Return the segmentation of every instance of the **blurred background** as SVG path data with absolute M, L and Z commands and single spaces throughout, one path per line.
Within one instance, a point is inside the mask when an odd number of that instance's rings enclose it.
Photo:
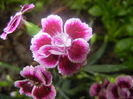
M 53 82 L 55 86 L 57 91 L 57 95 L 56 99 L 94 99 L 89 96 L 89 87 L 92 83 L 101 81 L 105 78 L 111 80 L 112 82 L 117 75 L 125 74 L 132 75 L 133 73 L 133 0 L 0 0 L 0 33 L 1 35 L 3 28 L 8 24 L 6 23 L 10 20 L 10 16 L 14 15 L 20 8 L 20 5 L 27 3 L 34 3 L 36 7 L 24 15 L 24 18 L 29 22 L 25 25 L 22 24 L 13 34 L 8 35 L 8 39 L 4 41 L 0 39 L 0 99 L 31 99 L 25 96 L 21 95 L 20 96 L 18 90 L 20 89 L 14 87 L 14 81 L 21 79 L 23 79 L 19 74 L 19 72 L 24 66 L 29 65 L 36 65 L 37 63 L 33 61 L 31 51 L 29 50 L 31 37 L 37 33 L 34 32 L 41 28 L 41 18 L 46 17 L 51 14 L 56 14 L 62 17 L 64 22 L 68 19 L 73 17 L 80 18 L 84 22 L 90 25 L 93 29 L 93 36 L 89 43 L 90 43 L 91 51 L 88 57 L 88 61 L 87 65 L 82 68 L 80 72 L 77 73 L 71 77 L 66 77 L 59 75 L 56 69 L 51 70 L 54 76 Z

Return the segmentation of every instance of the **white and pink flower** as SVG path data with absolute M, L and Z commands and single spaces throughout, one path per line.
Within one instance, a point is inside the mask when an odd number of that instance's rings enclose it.
M 80 21 L 80 19 L 76 18 L 74 18 L 68 19 L 64 25 L 64 32 L 63 29 L 63 22 L 61 18 L 59 16 L 55 15 L 51 15 L 46 18 L 44 18 L 41 20 L 42 26 L 42 28 L 40 32 L 33 37 L 31 42 L 31 46 L 30 48 L 33 54 L 34 60 L 38 62 L 46 68 L 52 68 L 56 67 L 57 64 L 58 66 L 59 73 L 60 73 L 63 75 L 70 75 L 74 73 L 79 70 L 86 60 L 88 54 L 90 49 L 89 50 L 89 45 L 87 41 L 92 37 L 92 28 L 87 25 L 87 24 Z
M 52 82 L 52 76 L 50 72 L 46 71 L 44 67 L 40 66 L 33 67 L 31 66 L 27 66 L 20 72 L 21 76 L 22 76 L 27 79 L 23 80 L 20 80 L 15 82 L 15 86 L 21 89 L 19 90 L 20 94 L 24 94 L 28 96 L 33 97 L 33 99 L 55 99 L 56 93 L 55 87 L 51 84 Z

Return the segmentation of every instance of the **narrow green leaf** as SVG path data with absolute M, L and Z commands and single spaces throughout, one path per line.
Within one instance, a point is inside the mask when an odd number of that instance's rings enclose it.
M 30 22 L 26 21 L 24 21 L 25 26 L 28 34 L 32 36 L 38 33 L 40 29 L 38 26 Z
M 0 87 L 10 86 L 12 83 L 7 81 L 0 81 Z
M 84 71 L 89 72 L 99 72 L 103 73 L 116 72 L 127 69 L 127 66 L 120 64 L 117 65 L 116 63 L 115 65 L 111 64 L 113 65 L 107 64 L 103 65 L 93 65 L 85 66 L 83 69 Z
M 108 43 L 103 43 L 103 46 L 102 44 L 101 48 L 98 49 L 98 51 L 91 55 L 88 59 L 88 65 L 91 65 L 97 62 L 103 54 L 106 48 L 107 44 Z
M 17 67 L 3 62 L 0 62 L 0 67 L 2 67 L 15 71 L 15 72 L 19 72 L 20 70 L 21 69 Z
M 97 35 L 98 34 L 94 33 L 90 41 L 91 46 L 92 45 L 96 42 L 97 39 Z

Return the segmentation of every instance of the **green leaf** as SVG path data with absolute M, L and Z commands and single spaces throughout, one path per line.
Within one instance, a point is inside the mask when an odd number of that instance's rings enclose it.
M 36 34 L 40 31 L 40 28 L 36 25 L 30 22 L 26 21 L 24 21 L 25 26 L 28 34 L 32 36 Z
M 90 8 L 88 12 L 92 15 L 95 16 L 101 16 L 102 14 L 102 12 L 99 6 L 96 5 L 94 6 L 91 8 Z
M 12 83 L 7 81 L 0 81 L 0 87 L 10 86 Z
M 118 44 L 115 45 L 115 49 L 114 49 L 116 54 L 120 55 L 118 56 L 129 58 L 129 56 L 132 56 L 133 50 L 133 38 L 126 38 L 124 39 L 123 39 L 116 43 Z
M 104 52 L 106 48 L 107 44 L 108 43 L 103 43 L 103 46 L 102 44 L 101 48 L 98 49 L 98 51 L 91 55 L 88 59 L 88 65 L 91 65 L 95 63 L 100 59 Z
M 0 62 L 0 67 L 2 67 L 15 71 L 15 72 L 19 72 L 20 70 L 21 69 L 17 67 L 3 62 Z
M 118 65 L 114 64 L 116 65 L 104 64 L 106 65 L 89 65 L 84 67 L 83 70 L 87 72 L 98 72 L 101 73 L 99 72 L 103 73 L 116 72 L 127 69 L 127 66 L 119 64 Z
M 90 44 L 92 45 L 96 42 L 97 38 L 97 34 L 95 32 L 90 40 Z
M 127 30 L 129 35 L 132 36 L 133 36 L 133 22 L 132 24 L 128 24 L 126 27 Z

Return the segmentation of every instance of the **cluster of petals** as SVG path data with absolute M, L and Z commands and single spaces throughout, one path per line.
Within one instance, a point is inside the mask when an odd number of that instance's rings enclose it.
M 107 90 L 108 96 L 109 97 L 111 98 L 109 99 L 133 99 L 133 78 L 130 76 L 119 76 L 118 78 L 117 76 L 115 83 L 113 83 L 109 85 Z
M 3 30 L 3 32 L 0 36 L 0 39 L 1 37 L 4 41 L 7 37 L 7 35 L 14 32 L 21 22 L 21 21 L 23 18 L 22 17 L 23 13 L 27 12 L 28 11 L 33 8 L 34 8 L 34 4 L 23 4 L 25 5 L 21 6 L 21 10 L 17 12 L 16 13 L 15 15 L 10 18 L 10 20 L 7 25 Z
M 24 80 L 20 80 L 15 82 L 15 86 L 21 89 L 18 91 L 21 93 L 19 94 L 24 94 L 28 96 L 33 98 L 34 99 L 55 99 L 56 93 L 55 88 L 52 84 L 52 76 L 50 72 L 45 70 L 45 68 L 39 65 L 39 66 L 34 67 L 32 66 L 26 66 L 20 73 L 22 77 L 27 78 Z
M 80 69 L 83 64 L 85 63 L 87 55 L 89 52 L 89 44 L 87 43 L 90 38 L 91 38 L 92 34 L 92 28 L 91 28 L 85 23 L 81 22 L 81 20 L 77 18 L 72 18 L 68 19 L 64 25 L 64 31 L 63 28 L 63 22 L 61 18 L 59 16 L 55 15 L 51 15 L 41 20 L 42 28 L 39 33 L 36 34 L 32 39 L 30 48 L 33 54 L 34 60 L 38 62 L 46 68 L 53 68 L 57 66 L 58 64 L 58 71 L 63 75 L 71 75 Z
M 110 83 L 109 81 L 105 79 L 101 84 L 97 83 L 92 84 L 89 91 L 90 96 L 96 96 L 96 99 L 109 99 L 111 98 L 107 98 L 107 91 L 106 90 L 108 86 Z
M 92 84 L 89 91 L 91 97 L 92 96 L 96 96 L 96 99 L 133 99 L 133 78 L 130 76 L 118 76 L 115 81 L 114 83 L 109 83 L 111 82 L 106 83 L 106 88 L 105 85 L 105 81 L 101 84 L 96 83 Z

